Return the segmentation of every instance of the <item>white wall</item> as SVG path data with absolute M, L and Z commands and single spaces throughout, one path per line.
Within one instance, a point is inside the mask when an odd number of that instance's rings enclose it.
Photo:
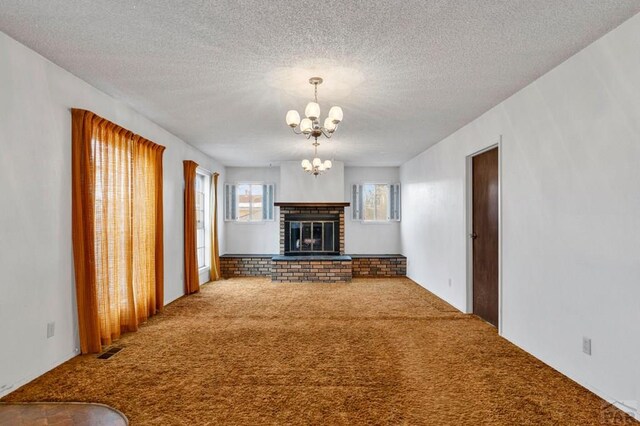
M 411 277 L 461 310 L 466 310 L 465 157 L 502 139 L 502 335 L 540 359 L 609 400 L 640 401 L 638 356 L 640 349 L 640 79 L 640 14 L 632 19 L 462 129 L 401 167 L 403 194 L 402 249 L 408 257 L 408 272 Z M 593 356 L 581 353 L 582 336 L 592 337 Z
M 254 181 L 275 183 L 275 201 L 297 201 L 301 202 L 320 201 L 344 201 L 344 167 L 342 162 L 334 162 L 331 170 L 325 174 L 316 178 L 304 172 L 301 168 L 299 162 L 284 162 L 278 167 L 253 168 L 241 167 L 231 167 L 227 168 L 226 182 Z M 225 222 L 226 234 L 226 249 L 224 253 L 231 254 L 279 254 L 279 207 L 274 209 L 274 221 L 254 223 L 230 222 Z
M 399 167 L 344 167 L 341 162 L 335 162 L 331 171 L 317 178 L 305 174 L 301 169 L 298 162 L 286 162 L 281 167 L 259 168 L 227 167 L 226 182 L 253 181 L 276 183 L 276 201 L 350 201 L 350 188 L 353 183 L 368 182 L 392 183 L 399 182 Z M 353 254 L 394 254 L 400 252 L 400 226 L 398 222 L 386 224 L 365 224 L 352 220 L 350 207 L 345 210 L 345 252 Z M 277 254 L 279 250 L 279 209 L 276 207 L 274 222 L 248 223 L 226 222 L 226 254 Z
M 165 303 L 183 295 L 183 190 L 182 159 L 192 159 L 210 170 L 224 173 L 223 167 L 125 105 L 101 92 L 0 32 L 0 321 L 0 341 L 4 342 L 0 351 L 0 397 L 77 354 L 78 345 L 71 234 L 71 107 L 88 109 L 165 147 L 164 170 Z M 55 337 L 46 339 L 46 324 L 55 320 Z M 220 224 L 221 243 L 224 248 L 224 227 Z
M 220 253 L 239 254 L 279 254 L 279 207 L 274 208 L 274 221 L 254 222 L 225 222 L 227 239 L 226 244 L 226 251 Z M 280 190 L 280 167 L 249 168 L 245 167 L 227 167 L 226 182 L 230 183 L 243 182 L 262 182 L 275 184 L 275 199 L 278 199 Z
M 349 254 L 399 254 L 401 250 L 400 239 L 400 222 L 376 223 L 367 223 L 352 220 L 352 206 L 345 208 L 345 252 Z M 345 200 L 351 202 L 352 185 L 358 183 L 396 183 L 400 181 L 398 167 L 345 167 L 344 178 L 345 187 L 344 188 Z
M 281 162 L 280 169 L 281 176 L 280 181 L 280 192 L 276 194 L 276 201 L 299 202 L 340 202 L 345 201 L 344 186 L 344 164 L 339 161 L 333 161 L 331 170 L 317 177 L 307 173 L 301 168 L 299 161 Z

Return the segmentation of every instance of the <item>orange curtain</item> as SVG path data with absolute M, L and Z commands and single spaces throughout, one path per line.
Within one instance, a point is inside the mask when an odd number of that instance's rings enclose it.
M 218 218 L 218 196 L 217 185 L 219 173 L 213 173 L 211 180 L 211 210 L 213 211 L 211 229 L 211 242 L 212 248 L 211 253 L 211 257 L 210 280 L 213 281 L 221 279 L 219 251 L 218 234 L 217 222 Z
M 163 224 L 162 203 L 162 157 L 164 148 L 86 110 L 72 109 L 72 229 L 76 291 L 81 349 L 82 353 L 100 352 L 103 345 L 108 345 L 123 332 L 137 330 L 137 326 L 163 307 Z
M 196 225 L 195 192 L 196 171 L 198 164 L 190 160 L 185 160 L 183 163 L 185 185 L 184 186 L 184 265 L 185 269 L 184 273 L 185 279 L 186 294 L 191 294 L 199 291 L 199 280 L 197 254 Z

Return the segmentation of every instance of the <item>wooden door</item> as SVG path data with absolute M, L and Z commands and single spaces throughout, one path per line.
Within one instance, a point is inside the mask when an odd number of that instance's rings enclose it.
M 473 247 L 473 312 L 494 326 L 498 327 L 499 297 L 498 283 L 499 279 L 499 227 L 498 223 L 499 219 L 499 179 L 498 166 L 499 156 L 498 147 L 472 157 L 472 214 L 473 230 L 471 235 Z

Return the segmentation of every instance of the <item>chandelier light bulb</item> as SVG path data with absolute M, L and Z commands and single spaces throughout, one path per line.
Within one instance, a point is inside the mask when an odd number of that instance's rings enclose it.
M 309 160 L 305 159 L 301 162 L 301 164 L 302 168 L 306 169 L 312 166 Z
M 321 172 L 325 171 L 325 169 L 324 164 L 320 164 L 318 167 L 318 170 Z
M 318 103 L 314 102 L 309 102 L 306 107 L 305 110 L 305 116 L 312 120 L 316 120 L 320 115 L 320 108 Z
M 313 124 L 310 118 L 304 118 L 300 123 L 300 129 L 303 133 L 308 134 L 312 132 Z
M 315 167 L 319 167 L 322 163 L 321 159 L 317 157 L 313 159 L 312 165 Z
M 300 117 L 299 113 L 295 110 L 289 110 L 286 115 L 286 121 L 287 125 L 293 128 L 297 127 L 300 123 Z
M 332 162 L 329 160 L 325 160 L 323 164 L 324 168 L 328 170 L 329 168 L 330 170 L 332 166 Z
M 330 109 L 328 117 L 332 119 L 333 123 L 337 124 L 341 122 L 343 118 L 343 112 L 340 106 L 334 106 Z
M 324 126 L 323 126 L 328 132 L 332 133 L 335 131 L 336 127 L 336 125 L 331 117 L 327 117 L 324 122 Z

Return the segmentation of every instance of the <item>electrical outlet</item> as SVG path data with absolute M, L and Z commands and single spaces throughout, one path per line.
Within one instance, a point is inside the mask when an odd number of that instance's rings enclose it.
M 47 324 L 47 338 L 50 338 L 54 336 L 55 334 L 55 322 L 50 322 L 48 323 Z
M 591 355 L 591 339 L 587 337 L 583 337 L 582 346 L 583 353 L 588 354 L 586 355 Z

